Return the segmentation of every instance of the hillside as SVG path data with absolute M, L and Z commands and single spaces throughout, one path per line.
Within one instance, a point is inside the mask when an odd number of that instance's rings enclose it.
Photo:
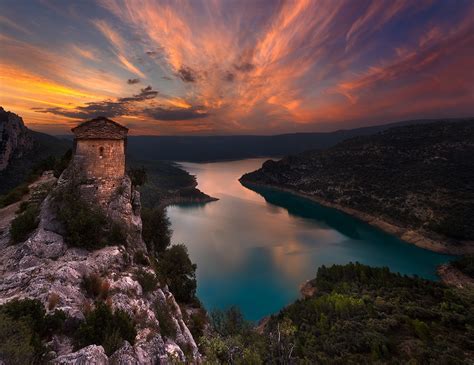
M 211 329 L 206 337 L 200 340 L 202 351 L 209 363 L 238 363 L 232 360 L 238 358 L 247 364 L 470 364 L 474 353 L 473 330 L 474 319 L 472 315 L 474 292 L 470 289 L 456 289 L 441 283 L 392 273 L 388 268 L 376 268 L 356 263 L 344 265 L 323 266 L 318 269 L 316 277 L 306 283 L 304 297 L 285 307 L 278 313 L 263 320 L 255 331 L 250 323 L 245 321 L 237 308 L 211 313 Z
M 138 160 L 165 160 L 197 162 L 240 159 L 262 157 L 278 157 L 302 152 L 308 150 L 329 148 L 346 139 L 358 136 L 370 135 L 387 129 L 394 126 L 400 126 L 410 124 L 422 124 L 431 122 L 435 120 L 410 120 L 382 125 L 330 132 L 284 134 L 280 135 L 266 136 L 231 135 L 227 136 L 130 136 L 128 140 L 128 153 L 130 158 Z M 452 119 L 453 123 L 464 119 Z
M 285 189 L 311 198 L 321 203 L 344 211 L 420 246 L 443 252 L 460 253 L 472 252 L 474 246 L 474 183 L 474 120 L 456 123 L 442 122 L 392 128 L 374 135 L 352 138 L 324 151 L 311 151 L 284 158 L 279 162 L 266 161 L 261 169 L 243 176 L 240 181 L 249 188 L 262 185 Z
M 69 141 L 61 139 L 45 134 L 33 131 L 24 126 L 22 118 L 12 112 L 8 112 L 0 107 L 0 130 L 1 134 L 0 147 L 0 196 L 24 181 L 34 167 L 43 160 L 51 156 L 58 157 L 64 154 L 72 145 Z

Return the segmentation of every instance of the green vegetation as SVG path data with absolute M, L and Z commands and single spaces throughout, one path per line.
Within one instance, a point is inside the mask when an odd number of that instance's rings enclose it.
M 148 181 L 146 169 L 144 167 L 140 167 L 138 168 L 130 168 L 127 172 L 127 173 L 131 180 L 132 184 L 135 187 L 142 186 Z
M 58 217 L 61 222 L 64 226 L 66 232 L 64 236 L 68 244 L 92 250 L 101 248 L 108 245 L 118 245 L 126 243 L 126 238 L 122 230 L 119 226 L 108 221 L 106 217 L 98 208 L 91 205 L 80 198 L 80 193 L 76 191 L 74 187 L 69 186 L 64 188 L 56 193 L 54 198 L 57 205 Z
M 474 255 L 466 255 L 452 262 L 451 265 L 461 271 L 461 272 L 474 279 Z
M 177 202 L 190 202 L 209 201 L 210 197 L 200 191 L 196 187 L 197 185 L 196 178 L 181 168 L 176 163 L 168 161 L 133 161 L 132 159 L 131 164 L 136 169 L 146 169 L 147 179 L 146 183 L 141 185 L 139 189 L 142 195 L 142 203 L 145 208 L 161 208 L 169 204 Z
M 22 300 L 13 300 L 1 306 L 0 307 L 0 358 L 7 364 L 16 365 L 44 363 L 47 350 L 43 343 L 49 339 L 53 333 L 61 333 L 63 329 L 66 317 L 64 313 L 60 311 L 56 311 L 52 314 L 47 315 L 43 306 L 39 300 L 24 299 Z
M 135 274 L 135 278 L 139 283 L 141 285 L 142 289 L 145 294 L 155 290 L 157 288 L 158 282 L 156 275 L 143 269 L 138 269 Z
M 119 310 L 112 311 L 111 308 L 102 302 L 97 302 L 95 309 L 87 314 L 84 322 L 81 323 L 75 334 L 77 348 L 81 348 L 93 344 L 102 345 L 109 356 L 120 347 L 125 340 L 134 345 L 136 334 L 134 323 L 126 312 Z
M 169 247 L 172 233 L 169 220 L 164 209 L 157 208 L 153 209 L 147 208 L 143 208 L 141 214 L 143 227 L 142 230 L 142 237 L 146 244 L 149 254 L 157 256 Z
M 261 335 L 248 330 L 248 326 L 235 309 L 211 315 L 212 333 L 200 339 L 201 348 L 211 362 L 250 363 L 254 364 L 267 363 L 285 364 L 294 363 L 311 364 L 315 363 L 332 364 L 362 363 L 467 364 L 474 354 L 474 293 L 469 290 L 453 289 L 439 283 L 392 273 L 386 268 L 375 268 L 353 263 L 346 265 L 335 265 L 331 267 L 321 267 L 312 283 L 317 289 L 314 297 L 298 300 L 270 318 Z M 252 361 L 243 362 L 244 355 L 251 357 Z
M 162 336 L 173 339 L 176 338 L 177 332 L 176 324 L 173 319 L 168 306 L 166 302 L 162 302 L 158 299 L 155 304 L 154 312 L 157 320 L 158 320 L 160 328 L 160 332 Z
M 422 124 L 392 128 L 374 135 L 349 139 L 325 150 L 316 150 L 286 157 L 279 161 L 266 161 L 260 170 L 242 176 L 241 181 L 245 183 L 275 186 L 310 195 L 328 202 L 337 204 L 363 212 L 403 227 L 446 236 L 453 240 L 446 240 L 448 244 L 455 245 L 459 241 L 474 239 L 474 166 L 473 154 L 474 126 L 473 119 L 469 121 Z
M 40 210 L 37 204 L 29 204 L 25 209 L 23 206 L 24 211 L 15 217 L 11 224 L 10 230 L 11 238 L 13 243 L 17 243 L 22 242 L 27 239 L 30 234 L 36 229 L 39 223 L 39 216 Z
M 192 263 L 189 257 L 186 246 L 182 244 L 178 244 L 170 247 L 162 254 L 158 262 L 157 272 L 162 282 L 166 283 L 178 302 L 189 303 L 196 301 L 196 264 Z
M 211 330 L 209 334 L 200 338 L 199 343 L 200 349 L 206 358 L 206 362 L 210 364 L 261 364 L 264 362 L 267 345 L 265 336 L 258 334 L 252 327 L 251 323 L 244 320 L 242 315 L 238 309 L 233 307 L 226 311 L 215 311 L 211 313 Z

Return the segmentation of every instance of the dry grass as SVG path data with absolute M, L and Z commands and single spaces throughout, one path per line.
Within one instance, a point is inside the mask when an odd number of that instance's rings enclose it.
M 56 293 L 55 294 L 54 292 L 50 294 L 48 298 L 48 310 L 53 310 L 58 304 L 60 300 L 60 296 Z

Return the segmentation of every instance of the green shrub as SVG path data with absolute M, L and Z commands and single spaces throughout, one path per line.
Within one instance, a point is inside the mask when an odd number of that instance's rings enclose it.
M 412 325 L 416 335 L 419 338 L 426 341 L 429 337 L 429 333 L 430 333 L 428 325 L 424 322 L 420 320 L 416 319 L 412 321 Z
M 210 315 L 211 321 L 211 325 L 214 331 L 215 331 L 222 336 L 229 336 L 241 334 L 249 330 L 250 328 L 250 324 L 244 318 L 239 308 L 233 306 L 228 309 L 224 311 L 222 310 L 213 310 Z
M 207 315 L 205 310 L 200 308 L 189 316 L 188 327 L 190 331 L 193 336 L 193 338 L 197 339 L 201 338 L 204 334 L 204 331 L 208 322 L 208 320 Z
M 145 241 L 148 251 L 152 255 L 157 256 L 169 247 L 172 233 L 170 226 L 171 224 L 164 209 L 157 209 L 159 208 L 152 209 L 144 208 L 141 213 L 143 226 L 142 231 L 143 240 Z
M 177 332 L 176 324 L 173 319 L 167 304 L 160 302 L 158 299 L 155 304 L 154 312 L 157 319 L 159 323 L 160 328 L 160 332 L 162 336 L 172 339 L 176 338 Z
M 142 168 L 131 168 L 128 170 L 128 174 L 131 180 L 133 186 L 140 186 L 144 185 L 147 181 L 147 173 L 145 167 L 140 167 Z
M 144 251 L 136 251 L 134 255 L 134 263 L 140 265 L 148 266 L 150 265 L 150 261 L 147 255 Z
M 48 341 L 53 333 L 60 333 L 63 331 L 66 315 L 61 311 L 56 310 L 53 314 L 46 315 L 44 307 L 39 300 L 25 299 L 19 300 L 15 299 L 1 306 L 0 307 L 0 359 L 7 360 L 6 363 L 11 364 L 39 363 L 47 350 L 43 345 L 44 342 Z
M 135 274 L 136 279 L 142 287 L 143 293 L 147 293 L 155 290 L 158 284 L 158 280 L 155 274 L 154 274 L 142 269 L 138 269 Z
M 72 246 L 81 247 L 88 249 L 95 249 L 103 247 L 107 244 L 105 239 L 104 228 L 107 224 L 106 216 L 97 209 L 92 207 L 81 199 L 74 191 L 63 191 L 57 195 L 56 199 L 60 202 L 60 206 L 58 210 L 58 218 L 63 224 L 66 232 L 65 237 L 66 241 Z
M 37 355 L 36 350 L 32 343 L 34 343 L 32 330 L 25 321 L 14 320 L 2 313 L 0 313 L 0 358 L 7 364 L 16 365 L 20 365 L 33 363 L 33 361 Z
M 11 238 L 14 243 L 24 242 L 28 237 L 37 227 L 39 223 L 39 215 L 40 211 L 38 205 L 29 205 L 24 212 L 20 213 L 12 222 L 10 229 Z
M 170 290 L 173 294 L 178 302 L 189 303 L 195 301 L 196 287 L 196 270 L 197 266 L 191 262 L 185 245 L 179 244 L 181 245 L 174 245 L 166 250 L 158 262 L 158 272 L 160 279 L 168 285 Z
M 79 193 L 75 188 L 68 187 L 60 191 L 55 194 L 55 201 L 58 206 L 58 218 L 63 224 L 66 232 L 65 237 L 67 243 L 73 246 L 80 247 L 93 250 L 101 248 L 107 245 L 118 245 L 126 243 L 126 236 L 120 225 L 109 221 L 100 209 L 88 203 L 81 199 Z
M 134 345 L 136 334 L 135 326 L 133 322 L 126 312 L 119 310 L 112 312 L 111 308 L 102 302 L 98 302 L 95 309 L 87 314 L 84 322 L 79 327 L 75 335 L 77 348 L 81 348 L 93 344 L 104 346 L 106 352 L 109 356 L 120 347 L 125 340 Z
M 474 255 L 466 255 L 452 262 L 451 264 L 466 275 L 471 276 L 469 277 L 474 278 Z

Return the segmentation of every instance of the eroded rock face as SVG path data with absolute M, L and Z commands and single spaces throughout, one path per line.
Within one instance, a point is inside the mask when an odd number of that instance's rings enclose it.
M 76 352 L 58 357 L 53 363 L 59 365 L 85 365 L 89 364 L 100 365 L 109 365 L 108 359 L 106 355 L 102 346 L 91 345 L 80 350 Z
M 0 106 L 0 171 L 1 171 L 8 167 L 10 160 L 15 157 L 21 157 L 33 147 L 33 140 L 23 122 L 22 118 L 11 112 L 6 111 Z
M 81 285 L 85 276 L 97 275 L 108 288 L 105 300 L 113 310 L 119 309 L 124 311 L 135 321 L 137 333 L 134 344 L 124 342 L 123 346 L 109 357 L 101 346 L 92 345 L 73 352 L 73 340 L 64 336 L 55 336 L 48 345 L 54 364 L 165 364 L 175 360 L 184 361 L 191 358 L 198 362 L 200 356 L 195 342 L 183 319 L 180 307 L 166 286 L 144 293 L 136 275 L 138 270 L 153 272 L 150 268 L 133 264 L 132 255 L 135 249 L 128 246 L 135 245 L 141 250 L 146 250 L 141 235 L 140 200 L 139 194 L 133 190 L 128 176 L 107 207 L 106 215 L 125 226 L 128 235 L 127 246 L 109 246 L 93 251 L 68 246 L 64 241 L 62 225 L 56 218 L 56 214 L 51 194 L 42 202 L 39 226 L 25 242 L 10 246 L 0 246 L 0 305 L 15 298 L 31 298 L 41 300 L 47 311 L 62 310 L 69 317 L 84 321 L 86 310 L 93 308 L 95 299 L 88 294 Z M 173 334 L 161 334 L 159 318 L 167 317 L 174 327 Z M 63 175 L 58 181 L 59 187 L 68 182 Z

